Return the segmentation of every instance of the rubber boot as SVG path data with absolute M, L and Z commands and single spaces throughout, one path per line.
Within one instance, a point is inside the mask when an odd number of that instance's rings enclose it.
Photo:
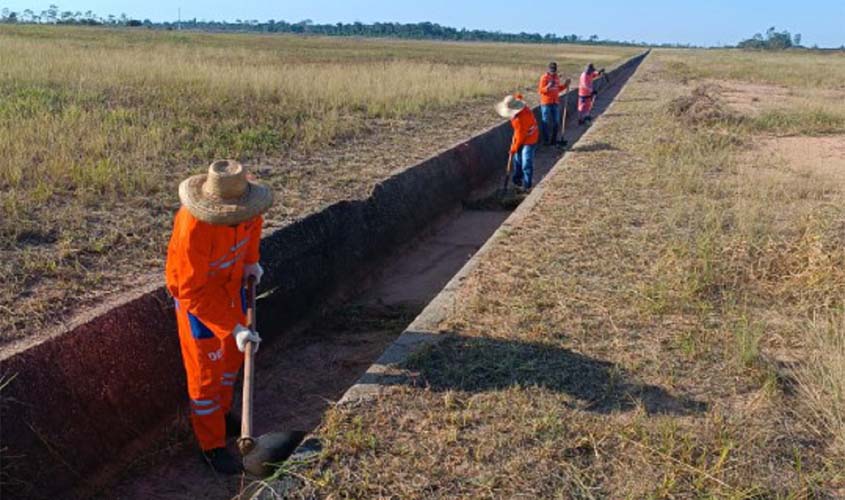
M 243 471 L 241 461 L 236 458 L 225 448 L 216 448 L 202 453 L 204 459 L 215 472 L 222 475 L 233 475 L 238 474 Z

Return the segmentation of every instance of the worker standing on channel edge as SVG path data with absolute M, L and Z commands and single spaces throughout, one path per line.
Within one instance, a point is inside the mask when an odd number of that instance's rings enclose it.
M 592 120 L 591 113 L 596 95 L 593 86 L 594 80 L 604 73 L 604 69 L 596 71 L 593 64 L 591 62 L 581 75 L 579 84 L 578 113 L 578 124 L 581 125 L 586 121 L 588 122 Z
M 260 336 L 246 327 L 245 280 L 252 275 L 259 281 L 263 272 L 259 262 L 259 249 L 263 220 L 261 214 L 271 206 L 273 198 L 270 188 L 248 180 L 243 167 L 237 162 L 225 160 L 211 163 L 207 175 L 192 176 L 179 185 L 179 195 L 182 205 L 175 217 L 172 235 L 168 246 L 166 266 L 166 286 L 174 299 L 178 330 L 190 401 L 190 420 L 205 459 L 217 473 L 235 474 L 241 471 L 241 463 L 226 448 L 226 438 L 239 434 L 240 418 L 230 413 L 235 382 L 244 358 L 243 352 L 248 341 L 254 342 L 257 350 Z
M 548 71 L 541 76 L 538 87 L 538 93 L 540 94 L 541 114 L 541 129 L 544 145 L 550 145 L 558 143 L 558 134 L 561 116 L 560 103 L 560 95 L 568 90 L 570 79 L 562 84 L 557 73 L 557 62 L 550 62 L 548 66 Z
M 530 107 L 526 105 L 521 94 L 517 94 L 513 96 L 506 96 L 503 101 L 496 104 L 495 109 L 500 116 L 509 118 L 514 131 L 510 152 L 512 158 L 513 174 L 512 180 L 515 186 L 520 187 L 524 190 L 530 190 L 532 186 L 533 164 L 536 146 L 539 141 L 539 129 L 533 112 Z

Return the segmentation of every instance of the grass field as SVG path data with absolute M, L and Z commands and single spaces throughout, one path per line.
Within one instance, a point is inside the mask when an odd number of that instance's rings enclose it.
M 319 431 L 325 447 L 318 460 L 291 469 L 302 480 L 301 498 L 785 498 L 840 498 L 845 496 L 845 135 L 845 87 L 826 76 L 797 91 L 793 74 L 779 70 L 796 66 L 815 75 L 843 74 L 845 62 L 841 55 L 778 54 L 758 59 L 736 51 L 658 51 L 649 57 L 611 108 L 566 158 L 526 220 L 499 239 L 462 286 L 459 303 L 441 327 L 446 338 L 405 364 L 412 381 L 387 388 L 377 400 L 328 412 Z
M 0 169 L 0 251 L 3 263 L 0 269 L 0 345 L 61 322 L 80 308 L 139 283 L 159 279 L 171 217 L 178 204 L 175 187 L 183 176 L 201 171 L 215 158 L 236 158 L 259 168 L 256 173 L 275 188 L 279 202 L 269 215 L 269 227 L 277 226 L 341 199 L 366 195 L 373 184 L 394 169 L 406 166 L 499 121 L 490 104 L 508 91 L 533 89 L 548 60 L 557 59 L 564 74 L 573 75 L 589 60 L 607 66 L 633 54 L 636 50 L 592 47 L 436 43 L 162 32 L 81 28 L 2 26 L 0 30 L 0 151 L 5 163 Z

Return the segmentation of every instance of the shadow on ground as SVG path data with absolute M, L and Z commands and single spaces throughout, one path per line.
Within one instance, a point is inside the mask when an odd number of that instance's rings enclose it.
M 636 381 L 626 370 L 611 362 L 589 357 L 570 350 L 548 344 L 448 335 L 444 340 L 428 347 L 410 358 L 403 367 L 414 373 L 410 378 L 392 377 L 388 384 L 408 384 L 426 387 L 436 391 L 454 390 L 475 393 L 505 389 L 511 387 L 539 387 L 565 394 L 577 400 L 574 405 L 583 410 L 603 414 L 632 410 L 641 406 L 650 414 L 665 414 L 682 415 L 705 412 L 707 404 L 684 396 L 677 396 L 660 387 Z

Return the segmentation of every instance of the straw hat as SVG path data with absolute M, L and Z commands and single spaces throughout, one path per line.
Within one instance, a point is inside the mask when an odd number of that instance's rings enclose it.
M 514 118 L 522 109 L 526 107 L 526 103 L 522 100 L 509 94 L 501 101 L 495 105 L 496 112 L 501 116 L 505 118 Z
M 245 170 L 240 163 L 232 160 L 217 160 L 209 166 L 208 174 L 195 175 L 183 181 L 179 187 L 179 195 L 181 202 L 194 217 L 207 223 L 219 225 L 236 225 L 264 212 L 273 204 L 273 192 L 266 186 L 248 180 Z

